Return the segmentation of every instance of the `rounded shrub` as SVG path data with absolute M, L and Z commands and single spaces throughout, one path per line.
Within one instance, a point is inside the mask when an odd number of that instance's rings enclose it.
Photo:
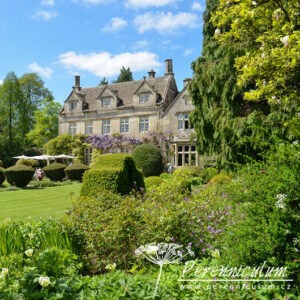
M 66 167 L 66 165 L 58 163 L 53 163 L 43 168 L 43 170 L 45 173 L 46 177 L 54 181 L 62 181 L 65 176 L 65 172 L 64 171 Z
M 201 167 L 193 166 L 183 166 L 178 168 L 173 172 L 176 174 L 181 175 L 185 175 L 193 177 L 199 177 L 202 171 L 202 169 Z
M 16 165 L 4 170 L 4 174 L 7 181 L 10 185 L 16 186 L 22 188 L 26 186 L 32 179 L 34 174 L 34 169 L 30 167 L 23 165 Z
M 24 165 L 26 166 L 35 168 L 39 166 L 39 162 L 37 160 L 33 159 L 19 159 L 16 163 L 16 165 Z
M 226 174 L 222 172 L 221 173 L 216 175 L 211 179 L 210 178 L 209 184 L 222 184 L 229 183 L 231 181 L 231 177 Z
M 158 186 L 163 182 L 163 178 L 156 176 L 152 176 L 145 178 L 145 184 L 146 190 L 147 190 L 151 187 L 155 186 L 156 187 Z
M 89 169 L 89 168 L 87 165 L 80 163 L 76 164 L 74 164 L 69 166 L 64 170 L 66 175 L 67 175 L 68 179 L 73 180 L 83 181 L 82 180 L 82 178 L 85 171 Z
M 141 169 L 145 177 L 154 176 L 159 176 L 163 171 L 163 157 L 159 148 L 156 146 L 152 144 L 143 144 L 136 147 L 133 152 L 132 155 L 137 168 Z
M 5 169 L 0 166 L 0 185 L 2 185 L 2 184 L 5 180 L 4 171 Z

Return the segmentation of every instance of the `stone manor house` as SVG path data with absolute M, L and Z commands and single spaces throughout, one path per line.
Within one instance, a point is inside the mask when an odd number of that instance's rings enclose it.
M 80 82 L 80 76 L 75 76 L 75 84 L 72 91 L 65 101 L 62 109 L 59 115 L 59 134 L 88 134 L 111 135 L 117 133 L 127 136 L 141 138 L 149 132 L 159 131 L 160 132 L 166 132 L 171 131 L 173 137 L 170 143 L 172 148 L 171 163 L 176 167 L 186 165 L 198 165 L 198 155 L 196 151 L 195 142 L 191 141 L 191 133 L 193 132 L 189 120 L 189 114 L 194 108 L 189 96 L 187 88 L 190 79 L 185 79 L 183 88 L 181 92 L 178 91 L 173 71 L 173 60 L 168 58 L 165 62 L 165 74 L 161 77 L 156 77 L 154 70 L 148 71 L 148 78 L 145 77 L 141 80 L 132 81 L 119 83 L 115 83 L 88 88 L 81 87 Z M 86 148 L 86 163 L 90 161 L 91 150 Z

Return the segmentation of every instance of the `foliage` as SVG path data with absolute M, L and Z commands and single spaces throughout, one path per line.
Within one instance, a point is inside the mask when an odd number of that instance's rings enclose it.
M 53 163 L 44 167 L 43 170 L 44 171 L 46 176 L 52 180 L 55 181 L 62 181 L 65 177 L 66 176 L 64 171 L 66 167 L 66 165 L 64 164 L 57 163 Z
M 54 138 L 58 135 L 58 113 L 61 107 L 61 105 L 55 102 L 51 99 L 44 99 L 40 104 L 40 109 L 34 112 L 33 121 L 33 128 L 26 134 L 26 138 L 35 146 L 41 148 L 50 140 Z
M 123 65 L 122 68 L 120 70 L 120 74 L 118 76 L 117 80 L 112 83 L 119 83 L 124 82 L 133 81 L 133 76 L 131 71 L 129 67 L 127 68 L 126 69 Z
M 160 177 L 156 176 L 150 176 L 146 178 L 145 179 L 145 186 L 147 191 L 149 188 L 154 186 L 155 187 L 159 186 L 163 181 L 164 180 Z
M 75 135 L 63 134 L 51 140 L 44 145 L 44 149 L 46 153 L 47 154 L 51 155 L 64 154 L 71 154 L 77 157 L 78 161 L 82 162 L 84 158 L 84 149 L 89 146 L 85 143 L 86 137 L 85 135 L 79 135 L 81 134 Z
M 189 89 L 195 108 L 191 117 L 197 136 L 197 148 L 201 155 L 216 158 L 216 167 L 231 167 L 235 163 L 246 163 L 250 158 L 262 159 L 262 154 L 275 144 L 277 140 L 291 138 L 295 131 L 286 127 L 299 109 L 295 101 L 290 103 L 289 107 L 285 107 L 275 102 L 268 102 L 265 97 L 259 97 L 252 101 L 248 101 L 246 96 L 247 92 L 257 90 L 253 81 L 247 81 L 240 85 L 238 79 L 243 66 L 243 72 L 251 73 L 255 64 L 256 74 L 252 73 L 264 90 L 264 82 L 276 75 L 277 80 L 270 80 L 270 85 L 277 81 L 282 77 L 275 74 L 274 67 L 270 68 L 270 73 L 263 71 L 260 63 L 260 59 L 248 57 L 249 53 L 260 51 L 259 46 L 255 40 L 255 33 L 259 34 L 269 26 L 268 15 L 265 20 L 263 12 L 254 18 L 253 14 L 256 9 L 260 10 L 267 6 L 277 5 L 270 1 L 264 1 L 256 6 L 252 5 L 250 1 L 224 1 L 213 0 L 207 2 L 207 7 L 204 17 L 204 41 L 202 55 L 192 65 L 194 73 L 193 79 L 190 84 Z M 269 65 L 278 65 L 278 70 L 287 66 L 284 62 L 287 58 L 267 60 Z M 242 57 L 246 58 L 240 68 L 236 69 L 236 62 Z M 269 44 L 269 35 L 266 30 L 264 37 L 266 40 L 265 44 Z M 290 80 L 296 82 L 293 78 L 298 77 L 297 72 L 294 72 Z M 227 43 L 221 41 L 228 35 Z M 212 20 L 218 19 L 218 27 Z M 228 39 L 235 33 L 237 33 L 234 39 Z M 253 19 L 257 21 L 256 26 L 253 27 Z M 277 33 L 279 42 L 281 34 Z M 296 64 L 296 58 L 292 64 Z M 291 87 L 291 93 L 295 93 Z
M 34 170 L 30 167 L 23 165 L 18 165 L 10 167 L 3 171 L 7 182 L 11 185 L 22 188 L 26 186 L 32 179 L 34 172 Z
M 32 167 L 34 168 L 39 166 L 39 162 L 37 160 L 33 159 L 19 159 L 16 163 L 16 165 L 23 165 L 27 166 Z
M 211 178 L 208 183 L 211 184 L 222 184 L 229 183 L 231 181 L 231 177 L 230 176 L 223 172 L 220 173 Z
M 103 77 L 100 82 L 99 85 L 107 85 L 109 83 L 107 79 L 105 78 L 107 77 Z
M 5 169 L 0 166 L 0 185 L 2 185 L 5 180 L 4 171 Z
M 3 164 L 1 160 L 0 161 L 0 167 L 3 167 Z
M 276 151 L 269 156 L 266 163 L 256 163 L 252 165 L 248 165 L 240 169 L 237 179 L 226 185 L 222 188 L 226 195 L 236 203 L 239 212 L 233 216 L 233 224 L 224 236 L 223 260 L 228 263 L 243 264 L 258 264 L 266 261 L 274 266 L 288 266 L 289 271 L 289 275 L 295 282 L 299 282 L 299 254 L 297 250 L 299 246 L 298 242 L 300 237 L 299 216 L 300 211 L 299 206 L 299 176 L 300 172 L 299 155 L 299 144 L 282 144 L 277 146 Z
M 251 90 L 246 90 L 244 94 L 245 99 L 255 101 L 264 99 L 271 103 L 275 103 L 286 107 L 297 105 L 300 94 L 300 86 L 299 82 L 300 46 L 299 42 L 300 38 L 299 3 L 297 0 L 259 1 L 240 1 L 234 4 L 234 1 L 221 0 L 213 20 L 215 26 L 226 30 L 221 30 L 218 39 L 222 42 L 238 44 L 248 52 L 236 59 L 236 67 L 238 71 L 238 84 L 243 87 L 249 84 L 253 86 Z
M 89 169 L 89 167 L 83 164 L 79 163 L 68 166 L 65 170 L 64 170 L 69 180 L 75 180 L 82 181 L 82 178 L 85 171 Z
M 159 176 L 163 171 L 163 158 L 161 152 L 158 147 L 152 144 L 144 144 L 137 146 L 132 153 L 133 158 L 137 167 L 141 169 L 145 177 L 154 176 Z
M 202 168 L 195 166 L 183 166 L 178 168 L 174 171 L 175 176 L 176 175 L 182 175 L 186 176 L 197 177 L 201 175 L 202 169 Z
M 131 156 L 123 154 L 104 154 L 106 155 L 101 155 L 94 159 L 90 170 L 86 172 L 83 177 L 83 184 L 81 194 L 85 196 L 89 195 L 93 195 L 95 196 L 99 193 L 104 189 L 114 191 L 112 192 L 123 194 L 127 194 L 134 190 L 139 190 L 140 188 L 144 188 L 144 183 L 142 174 L 136 169 L 134 162 Z
M 212 178 L 218 174 L 218 170 L 212 167 L 208 167 L 210 168 L 207 168 L 203 170 L 202 171 L 200 175 L 200 176 L 202 179 L 204 183 L 205 183 L 209 182 Z

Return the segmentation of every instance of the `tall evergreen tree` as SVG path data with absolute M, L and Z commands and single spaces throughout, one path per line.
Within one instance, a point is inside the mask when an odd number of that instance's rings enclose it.
M 129 67 L 127 68 L 126 69 L 123 65 L 121 69 L 120 68 L 120 73 L 116 81 L 114 81 L 114 83 L 118 83 L 130 81 L 133 81 L 133 76 L 131 71 Z
M 244 54 L 244 50 L 240 44 L 228 43 L 219 43 L 216 39 L 216 35 L 219 35 L 220 31 L 226 31 L 227 28 L 217 28 L 213 26 L 212 20 L 212 16 L 219 4 L 219 0 L 207 0 L 204 16 L 204 26 L 203 35 L 204 37 L 202 54 L 192 65 L 194 73 L 193 79 L 190 85 L 190 91 L 193 102 L 195 106 L 195 110 L 191 117 L 197 136 L 197 144 L 199 153 L 204 157 L 212 159 L 220 167 L 237 162 L 241 163 L 245 161 L 246 157 L 259 158 L 261 153 L 274 141 L 274 138 L 284 136 L 284 130 L 279 123 L 283 118 L 278 114 L 274 114 L 273 108 L 269 105 L 267 101 L 258 101 L 250 102 L 243 99 L 244 90 L 251 89 L 251 85 L 243 87 L 243 91 L 237 84 L 237 73 L 235 67 L 235 60 Z

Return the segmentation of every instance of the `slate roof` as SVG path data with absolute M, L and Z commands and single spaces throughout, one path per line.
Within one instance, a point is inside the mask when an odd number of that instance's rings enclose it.
M 119 83 L 107 84 L 108 88 L 114 92 L 117 96 L 121 103 L 125 106 L 129 106 L 133 104 L 133 94 L 135 93 L 145 80 L 158 95 L 160 99 L 164 97 L 167 93 L 169 86 L 170 78 L 168 75 L 163 77 L 150 78 L 139 80 Z M 89 110 L 94 110 L 96 107 L 96 101 L 98 97 L 102 92 L 107 85 L 101 85 L 96 87 L 82 88 L 80 90 L 76 90 L 76 94 L 79 94 L 81 97 L 84 96 L 84 102 L 88 104 Z

